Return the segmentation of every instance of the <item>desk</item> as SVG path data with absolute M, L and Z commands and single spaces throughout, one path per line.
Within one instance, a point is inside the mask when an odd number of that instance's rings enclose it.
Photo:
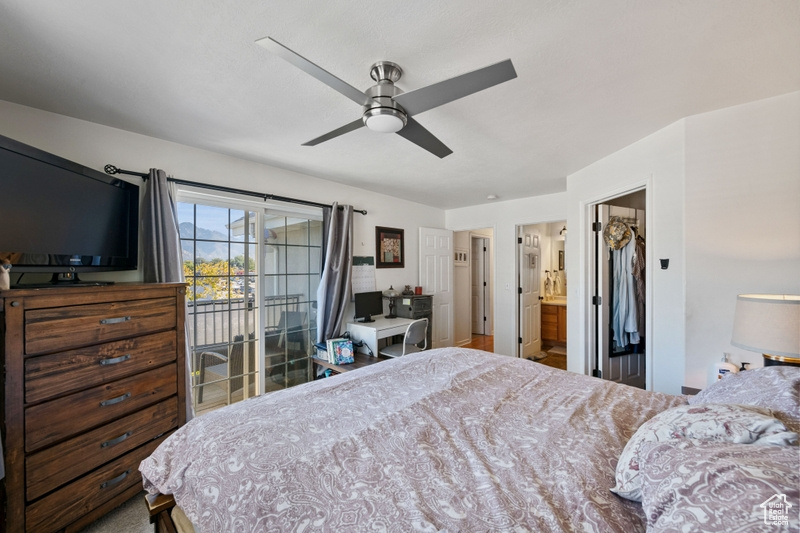
M 378 341 L 396 335 L 403 335 L 413 319 L 401 318 L 400 317 L 391 319 L 380 317 L 371 322 L 365 323 L 360 322 L 347 324 L 347 329 L 353 341 L 364 341 L 364 346 L 358 347 L 357 350 L 363 353 L 369 353 L 367 346 L 371 350 L 374 356 L 378 356 Z
M 381 355 L 377 357 L 373 357 L 360 353 L 354 353 L 354 363 L 338 365 L 330 363 L 326 360 L 316 357 L 311 358 L 313 364 L 324 368 L 329 369 L 338 374 L 354 370 L 390 359 L 391 358 Z

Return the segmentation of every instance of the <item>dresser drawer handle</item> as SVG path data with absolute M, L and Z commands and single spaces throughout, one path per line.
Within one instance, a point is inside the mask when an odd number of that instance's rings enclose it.
M 109 488 L 114 486 L 118 484 L 124 480 L 129 474 L 131 470 L 127 470 L 115 478 L 105 482 L 100 485 L 101 489 Z
M 118 437 L 107 441 L 100 444 L 101 448 L 104 448 L 118 444 L 122 442 L 131 436 L 132 432 L 127 432 Z
M 114 365 L 125 361 L 131 358 L 130 353 L 125 355 L 114 358 L 104 359 L 99 362 L 99 364 L 105 366 L 110 365 Z
M 100 324 L 107 325 L 111 324 L 115 324 L 129 321 L 131 320 L 131 316 L 122 316 L 124 317 L 109 318 L 100 320 Z
M 101 401 L 100 404 L 102 406 L 108 406 L 116 404 L 121 402 L 125 400 L 131 396 L 131 392 L 128 392 L 118 397 L 107 400 Z

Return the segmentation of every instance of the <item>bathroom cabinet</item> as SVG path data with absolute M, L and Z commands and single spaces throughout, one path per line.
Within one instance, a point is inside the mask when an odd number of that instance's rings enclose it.
M 566 344 L 567 338 L 567 332 L 566 327 L 567 323 L 566 310 L 566 305 L 553 303 L 543 302 L 541 316 L 541 336 L 542 340 L 562 344 Z

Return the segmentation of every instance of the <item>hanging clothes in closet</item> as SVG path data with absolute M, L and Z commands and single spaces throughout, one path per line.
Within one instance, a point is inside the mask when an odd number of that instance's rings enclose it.
M 632 264 L 632 274 L 635 281 L 634 285 L 637 317 L 637 327 L 640 338 L 643 337 L 645 330 L 645 291 L 646 287 L 645 276 L 645 238 L 641 236 L 635 228 L 633 228 L 635 236 L 635 252 Z
M 635 233 L 627 223 L 618 217 L 610 217 L 603 236 L 611 251 L 611 282 L 612 300 L 611 327 L 613 334 L 613 340 L 618 349 L 631 345 L 638 345 L 640 341 L 639 331 L 645 331 L 640 325 L 644 318 L 644 309 L 639 313 L 638 297 L 637 293 L 641 293 L 642 303 L 644 302 L 644 290 L 637 290 L 637 281 L 634 275 L 634 271 L 643 273 L 644 263 L 638 266 L 637 249 L 637 239 Z M 641 313 L 642 321 L 638 320 Z

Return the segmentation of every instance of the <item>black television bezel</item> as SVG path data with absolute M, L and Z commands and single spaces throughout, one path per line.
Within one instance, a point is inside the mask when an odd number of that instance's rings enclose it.
M 58 167 L 84 178 L 99 181 L 107 185 L 130 191 L 128 202 L 128 253 L 123 263 L 111 265 L 13 265 L 11 273 L 82 273 L 138 270 L 139 236 L 139 217 L 140 189 L 138 185 L 106 174 L 35 147 L 5 136 L 0 135 L 0 149 L 10 151 L 46 164 Z
M 383 314 L 383 296 L 381 291 L 366 291 L 359 293 L 354 293 L 354 319 L 357 321 L 368 322 L 372 321 L 372 316 Z M 369 295 L 372 297 L 377 297 L 375 302 L 377 305 L 377 301 L 380 301 L 380 311 L 376 313 L 365 316 L 359 316 L 359 310 L 358 299 L 367 299 L 364 295 Z M 358 297 L 362 294 L 362 298 Z

